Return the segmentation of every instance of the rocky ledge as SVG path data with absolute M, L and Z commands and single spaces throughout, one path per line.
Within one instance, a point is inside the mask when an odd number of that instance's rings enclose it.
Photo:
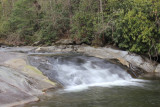
M 77 45 L 61 45 L 57 46 L 43 47 L 38 47 L 32 51 L 37 52 L 69 52 L 77 52 L 87 54 L 87 55 L 101 58 L 109 60 L 116 60 L 123 65 L 124 65 L 131 69 L 136 71 L 137 69 L 142 70 L 146 72 L 160 72 L 160 65 L 156 62 L 152 61 L 146 57 L 145 56 L 141 56 L 134 53 L 131 53 L 127 51 L 117 50 L 119 49 L 114 49 L 110 47 L 97 47 L 99 48 L 89 46 Z
M 46 77 L 36 68 L 30 65 L 27 60 L 27 54 L 26 54 L 22 52 L 16 52 L 12 51 L 17 49 L 17 48 L 12 49 L 14 50 L 10 49 L 6 50 L 7 49 L 0 49 L 0 92 L 0 107 L 10 107 L 19 105 L 27 103 L 34 101 L 38 101 L 39 100 L 38 96 L 43 95 L 47 89 L 52 88 L 56 88 L 57 86 L 57 84 L 51 81 Z M 33 49 L 34 48 L 30 48 L 24 47 L 23 52 L 25 48 L 26 50 L 24 51 L 29 51 Z

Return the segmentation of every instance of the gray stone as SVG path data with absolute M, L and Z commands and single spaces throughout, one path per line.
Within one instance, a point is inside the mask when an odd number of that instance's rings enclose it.
M 0 98 L 0 105 L 1 107 L 5 107 L 6 105 L 6 107 L 13 106 L 21 104 L 26 103 L 33 101 L 37 101 L 38 99 L 38 97 L 34 96 L 40 94 L 44 93 L 42 91 L 37 89 L 37 88 L 32 85 L 35 84 L 31 82 L 33 82 L 31 78 L 29 78 L 15 71 L 15 70 L 4 67 L 0 67 L 0 91 L 1 89 Z M 36 82 L 35 80 L 34 82 Z
M 77 45 L 81 45 L 82 43 L 82 41 L 78 40 L 74 43 Z
M 110 48 L 102 47 L 104 48 L 96 48 L 88 46 L 89 47 L 79 47 L 77 51 L 78 52 L 82 52 L 89 55 L 105 59 L 118 59 L 120 62 L 121 63 L 124 65 L 128 66 L 129 68 L 129 64 L 133 64 L 131 65 L 142 69 L 146 71 L 147 72 L 154 72 L 156 68 L 156 62 L 154 62 L 150 60 L 147 58 L 145 58 L 145 60 L 139 55 L 133 54 L 129 54 L 129 52 L 120 50 L 118 50 Z
M 115 59 L 119 60 L 119 62 L 128 67 L 129 67 L 129 64 L 133 65 L 132 66 L 140 68 L 147 72 L 154 72 L 156 68 L 156 64 L 158 63 L 152 61 L 145 57 L 144 56 L 142 57 L 139 55 L 125 51 L 120 50 L 111 48 L 109 47 L 100 47 L 96 48 L 89 46 L 84 46 L 80 45 L 82 46 L 74 45 L 75 46 L 69 45 L 62 45 L 55 47 L 56 46 L 48 47 L 42 47 L 35 50 L 39 50 L 40 53 L 41 51 L 48 52 L 67 52 L 74 51 L 90 55 L 91 56 L 97 57 L 105 59 Z
M 37 46 L 41 44 L 41 41 L 37 41 L 33 43 L 33 46 Z
M 36 68 L 28 64 L 27 58 L 27 54 L 25 53 L 21 53 L 20 54 L 19 49 L 21 50 L 23 48 L 21 48 L 18 47 L 13 49 L 17 50 L 15 49 L 19 50 L 15 52 L 12 52 L 12 49 L 0 50 L 0 93 L 0 107 L 5 107 L 16 106 L 22 104 L 28 103 L 30 102 L 39 100 L 38 97 L 38 96 L 43 94 L 45 90 L 52 88 L 56 88 L 57 87 L 56 83 L 52 82 L 45 76 Z M 33 50 L 33 48 L 27 49 L 29 51 Z
M 0 81 L 0 87 L 1 85 L 0 89 L 4 91 L 1 91 L 0 96 L 0 106 L 3 107 L 10 107 L 19 105 L 35 101 L 38 101 L 39 99 L 38 97 L 30 95 L 26 93 L 14 86 L 10 85 L 10 83 L 7 83 L 1 80 Z
M 154 80 L 160 80 L 160 72 L 151 72 L 149 73 L 145 73 L 145 74 L 140 76 L 139 78 L 141 79 Z
M 160 64 L 158 64 L 155 70 L 155 72 L 159 72 L 160 74 Z

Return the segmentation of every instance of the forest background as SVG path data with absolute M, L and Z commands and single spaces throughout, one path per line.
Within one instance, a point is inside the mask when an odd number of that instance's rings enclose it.
M 0 40 L 5 40 L 12 43 L 17 44 L 30 45 L 38 41 L 46 45 L 50 45 L 58 40 L 65 38 L 69 38 L 74 40 L 75 42 L 84 43 L 89 45 L 98 46 L 103 46 L 107 44 L 113 45 L 125 50 L 128 50 L 140 54 L 145 54 L 151 57 L 155 57 L 160 55 L 160 0 L 0 0 Z

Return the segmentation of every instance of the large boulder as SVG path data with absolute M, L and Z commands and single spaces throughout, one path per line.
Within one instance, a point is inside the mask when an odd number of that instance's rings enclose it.
M 1 66 L 0 69 L 0 99 L 0 106 L 2 107 L 6 107 L 15 106 L 21 104 L 39 100 L 39 98 L 34 95 L 42 94 L 43 92 L 37 88 L 33 85 L 31 85 L 36 83 L 36 80 L 33 79 L 29 77 L 25 76 L 25 75 L 15 71 L 16 70 L 4 67 Z
M 160 64 L 158 64 L 155 70 L 155 72 L 156 72 L 160 73 Z
M 145 73 L 145 74 L 140 76 L 139 78 L 143 79 L 152 80 L 160 80 L 160 72 L 155 72 L 153 73 Z
M 145 57 L 142 58 L 141 56 L 133 53 L 127 52 L 129 51 L 124 51 L 111 48 L 105 47 L 100 48 L 96 48 L 88 46 L 89 47 L 79 47 L 77 51 L 78 52 L 82 52 L 89 55 L 105 59 L 118 59 L 122 64 L 127 66 L 128 67 L 132 67 L 130 66 L 140 68 L 147 72 L 154 72 L 156 68 L 156 62 L 154 62 Z
M 0 51 L 0 93 L 0 106 L 3 107 L 7 107 L 14 106 L 39 100 L 38 96 L 44 94 L 45 90 L 52 88 L 56 88 L 57 87 L 56 83 L 53 82 L 48 79 L 48 77 L 44 76 L 38 69 L 30 65 L 27 60 L 27 54 L 23 53 L 12 52 L 7 50 L 2 50 L 4 51 Z

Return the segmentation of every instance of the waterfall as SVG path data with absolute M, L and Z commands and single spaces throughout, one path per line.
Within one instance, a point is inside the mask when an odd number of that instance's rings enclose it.
M 80 88 L 87 88 L 91 86 L 109 86 L 122 85 L 120 86 L 127 85 L 134 85 L 133 81 L 132 77 L 123 69 L 117 65 L 111 63 L 103 59 L 92 57 L 81 55 L 64 55 L 64 56 L 44 57 L 43 58 L 38 56 L 36 57 L 34 57 L 34 62 L 32 59 L 32 65 L 36 64 L 38 68 L 42 71 L 44 75 L 48 76 L 50 79 L 54 81 L 55 80 L 59 82 L 61 84 L 67 89 L 72 87 L 73 89 Z M 39 64 L 36 63 L 40 62 L 39 63 Z

